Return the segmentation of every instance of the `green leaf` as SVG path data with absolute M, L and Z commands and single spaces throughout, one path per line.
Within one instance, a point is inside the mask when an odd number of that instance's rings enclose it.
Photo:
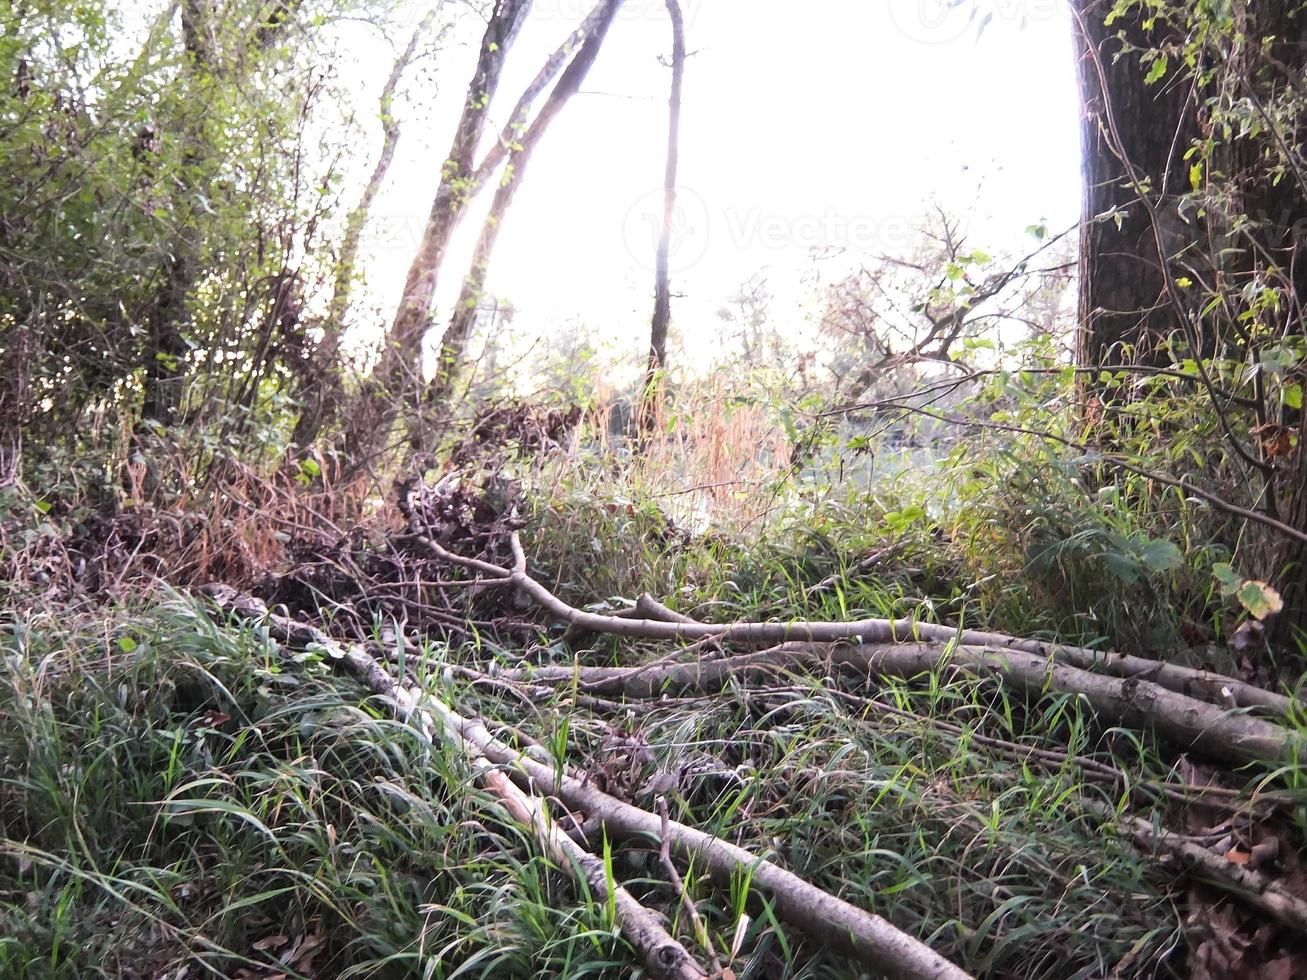
M 137 650 L 138 644 L 133 638 L 125 636 L 118 639 L 117 646 L 123 653 L 130 654 Z
M 1284 405 L 1289 408 L 1300 411 L 1303 407 L 1303 387 L 1301 383 L 1294 383 L 1285 387 L 1282 393 L 1282 400 Z
M 1228 596 L 1233 594 L 1239 587 L 1242 580 L 1229 563 L 1215 563 L 1212 568 L 1213 576 L 1220 587 L 1222 594 Z
M 1151 572 L 1158 573 L 1173 570 L 1183 565 L 1183 554 L 1177 546 L 1170 541 L 1162 539 L 1155 539 L 1147 542 L 1139 551 L 1139 559 Z
M 1128 555 L 1120 552 L 1107 552 L 1102 556 L 1111 574 L 1124 584 L 1129 585 L 1136 583 L 1141 578 L 1139 564 Z

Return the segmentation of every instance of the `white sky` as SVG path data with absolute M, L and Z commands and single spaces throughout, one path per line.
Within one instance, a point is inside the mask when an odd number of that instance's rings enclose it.
M 943 0 L 685 0 L 689 50 L 681 139 L 682 213 L 673 256 L 674 324 L 692 358 L 710 354 L 722 329 L 715 313 L 746 279 L 763 270 L 776 297 L 771 315 L 785 329 L 801 331 L 807 297 L 799 283 L 813 245 L 848 246 L 893 253 L 908 247 L 908 230 L 934 201 L 970 218 L 972 244 L 993 254 L 1020 247 L 1026 227 L 1041 220 L 1057 230 L 1076 221 L 1079 205 L 1079 142 L 1070 25 L 1062 0 L 978 0 L 992 18 L 979 38 L 967 2 L 957 9 Z M 671 49 L 663 0 L 628 0 L 589 78 L 538 149 L 500 238 L 488 287 L 518 309 L 515 327 L 540 336 L 575 320 L 616 345 L 643 352 L 652 305 L 652 263 L 664 163 L 669 69 L 658 60 Z M 383 320 L 391 312 L 420 234 L 473 63 L 482 24 L 466 16 L 449 41 L 408 80 L 406 96 L 396 107 L 404 129 L 399 151 L 366 239 L 368 290 Z M 527 28 L 512 51 L 496 106 L 498 124 L 548 52 L 579 22 L 593 0 L 537 0 Z M 360 118 L 370 118 L 393 56 L 390 48 L 361 30 L 348 41 Z M 445 267 L 436 324 L 443 322 L 480 222 L 474 215 Z M 378 126 L 370 125 L 357 162 L 360 187 L 379 144 Z M 415 4 L 411 24 L 425 12 Z

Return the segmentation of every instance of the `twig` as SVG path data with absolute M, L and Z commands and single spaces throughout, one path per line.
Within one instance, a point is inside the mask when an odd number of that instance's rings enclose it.
M 671 883 L 678 894 L 694 928 L 697 939 L 706 952 L 716 976 L 721 976 L 722 966 L 712 945 L 710 937 L 693 901 L 690 897 L 683 881 L 670 854 L 671 841 L 670 824 L 666 796 L 658 796 L 657 807 L 661 822 L 660 861 Z

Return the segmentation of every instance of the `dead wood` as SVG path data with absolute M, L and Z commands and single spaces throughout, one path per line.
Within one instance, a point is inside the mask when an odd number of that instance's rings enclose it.
M 482 767 L 476 777 L 516 817 L 524 813 L 551 854 L 567 857 L 559 863 L 584 877 L 599 897 L 608 896 L 603 865 L 564 833 L 559 824 L 549 819 L 541 797 L 557 797 L 572 810 L 585 812 L 615 836 L 669 839 L 669 848 L 684 857 L 701 859 L 716 879 L 724 881 L 747 871 L 754 886 L 768 894 L 779 914 L 817 940 L 827 943 L 879 973 L 914 980 L 969 980 L 969 974 L 877 915 L 865 912 L 743 848 L 676 821 L 663 822 L 659 816 L 616 799 L 544 762 L 499 742 L 481 722 L 463 717 L 444 703 L 395 681 L 383 665 L 360 646 L 343 647 L 318 628 L 270 612 L 263 603 L 224 586 L 212 584 L 204 590 L 219 606 L 239 616 L 262 621 L 279 640 L 297 646 L 315 645 L 327 651 L 333 663 L 391 704 L 398 717 L 413 724 L 429 738 L 437 728 L 458 741 L 473 761 L 488 760 L 528 786 L 519 796 L 505 797 L 503 770 Z M 613 892 L 623 933 L 644 955 L 650 970 L 658 977 L 701 978 L 707 975 L 680 945 L 619 885 Z M 585 859 L 593 860 L 598 876 L 593 880 Z
M 586 693 L 642 699 L 668 694 L 702 693 L 720 690 L 733 679 L 770 678 L 787 671 L 850 671 L 873 678 L 910 679 L 941 667 L 976 676 L 997 676 L 1010 685 L 1032 695 L 1054 690 L 1081 696 L 1100 717 L 1129 727 L 1153 730 L 1171 743 L 1238 764 L 1287 760 L 1307 753 L 1307 739 L 1270 721 L 1174 692 L 1152 681 L 1099 674 L 1013 648 L 927 643 L 787 643 L 761 651 L 713 660 L 657 663 L 641 667 L 553 667 L 523 670 L 500 676 L 505 680 L 521 679 L 536 684 L 575 684 Z
M 398 682 L 383 665 L 360 646 L 344 647 L 317 628 L 270 612 L 263 603 L 224 586 L 212 585 L 204 590 L 219 606 L 244 618 L 256 619 L 268 625 L 271 635 L 293 646 L 317 645 L 328 653 L 332 663 L 364 684 L 373 693 L 387 701 L 399 719 L 414 725 L 427 741 L 434 742 L 437 728 L 461 746 L 473 767 L 475 780 L 496 799 L 513 818 L 533 829 L 538 841 L 552 859 L 575 879 L 583 880 L 600 902 L 610 899 L 605 864 L 565 833 L 559 823 L 553 820 L 543 799 L 520 789 L 472 743 L 465 739 L 453 721 L 460 717 L 417 691 Z M 642 956 L 651 976 L 668 980 L 703 980 L 709 975 L 663 927 L 653 913 L 641 905 L 623 886 L 615 885 L 611 896 L 622 933 Z
M 1117 824 L 1127 832 L 1138 848 L 1150 853 L 1163 853 L 1171 855 L 1203 880 L 1295 929 L 1307 932 L 1307 902 L 1291 893 L 1280 883 L 1255 870 L 1245 867 L 1190 840 L 1161 828 L 1144 819 L 1117 813 L 1109 806 L 1086 800 L 1079 804 L 1104 821 Z
M 816 887 L 788 871 L 736 845 L 676 821 L 669 821 L 667 831 L 671 848 L 683 857 L 700 859 L 717 880 L 726 881 L 743 872 L 750 873 L 752 885 L 766 893 L 780 916 L 821 942 L 827 943 L 872 969 L 892 977 L 961 980 L 969 975 L 923 944 L 878 916 L 864 911 Z M 432 710 L 446 713 L 461 735 L 494 762 L 507 766 L 515 778 L 528 782 L 533 791 L 560 798 L 572 810 L 583 811 L 600 822 L 610 834 L 623 838 L 663 839 L 661 817 L 603 793 L 595 787 L 498 741 L 481 722 L 459 717 L 436 701 Z
M 1288 716 L 1295 700 L 1224 675 L 1129 655 L 908 620 L 870 619 L 848 622 L 745 622 L 729 624 L 667 622 L 652 618 L 636 619 L 587 612 L 561 600 L 527 572 L 525 554 L 516 531 L 511 537 L 515 563 L 513 570 L 457 556 L 425 536 L 418 539 L 441 558 L 502 579 L 502 585 L 513 585 L 547 611 L 571 625 L 590 631 L 635 638 L 689 642 L 715 638 L 718 642 L 760 646 L 797 641 L 828 643 L 847 641 L 868 646 L 902 643 L 954 643 L 969 647 L 983 647 L 994 652 L 1022 653 L 1084 671 L 1100 671 L 1105 675 L 1172 692 L 1193 700 L 1229 708 L 1250 708 L 1281 716 Z

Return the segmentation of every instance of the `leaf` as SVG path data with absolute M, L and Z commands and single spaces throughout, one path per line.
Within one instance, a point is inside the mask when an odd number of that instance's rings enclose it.
M 1299 410 L 1303 409 L 1303 386 L 1299 383 L 1294 383 L 1285 387 L 1282 394 L 1283 404 L 1290 409 Z
M 1149 540 L 1139 551 L 1139 558 L 1150 571 L 1157 573 L 1173 570 L 1183 565 L 1183 554 L 1175 544 L 1167 540 L 1161 539 Z
M 124 636 L 118 639 L 117 644 L 118 648 L 124 653 L 129 654 L 133 653 L 137 648 L 137 643 L 133 638 Z
M 1135 584 L 1140 578 L 1140 569 L 1138 563 L 1128 555 L 1118 552 L 1107 552 L 1103 557 L 1110 572 L 1125 585 Z
M 1239 587 L 1242 581 L 1231 565 L 1227 563 L 1215 563 L 1212 568 L 1213 575 L 1220 587 L 1222 594 L 1226 596 L 1232 595 Z
M 1253 580 L 1244 582 L 1235 594 L 1237 599 L 1249 613 L 1259 620 L 1263 620 L 1283 610 L 1283 600 L 1279 592 L 1265 582 Z
M 742 949 L 747 930 L 751 920 L 749 915 L 745 913 L 741 913 L 736 926 L 732 940 L 729 958 L 733 961 L 738 957 Z

